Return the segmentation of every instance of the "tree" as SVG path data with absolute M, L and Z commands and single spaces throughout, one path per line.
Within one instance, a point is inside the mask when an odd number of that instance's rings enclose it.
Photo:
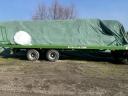
M 32 17 L 33 20 L 49 20 L 47 19 L 55 20 L 59 20 L 62 19 L 60 20 L 69 19 L 74 19 L 76 16 L 75 11 L 76 13 L 75 8 L 73 5 L 67 6 L 62 5 L 57 1 L 59 0 L 54 0 L 50 7 L 49 7 L 44 4 L 39 4 L 37 7 L 37 9 L 35 13 Z
M 32 17 L 33 20 L 43 20 L 47 18 L 48 16 L 47 7 L 43 4 L 39 4 L 36 10 L 36 11 Z

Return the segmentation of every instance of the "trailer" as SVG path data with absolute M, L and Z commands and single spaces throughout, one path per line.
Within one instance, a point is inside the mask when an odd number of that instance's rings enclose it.
M 1 33 L 0 38 L 0 47 L 12 49 L 14 53 L 21 50 L 26 50 L 26 56 L 30 61 L 34 61 L 39 59 L 41 55 L 45 56 L 47 60 L 54 62 L 58 60 L 60 56 L 60 52 L 62 52 L 66 50 L 83 50 L 90 51 L 88 50 L 94 51 L 103 50 L 110 50 L 112 55 L 116 60 L 120 60 L 126 63 L 128 60 L 128 39 L 126 33 L 122 24 L 117 21 L 111 20 L 110 20 L 88 19 L 90 20 L 60 20 L 40 21 L 26 21 L 18 22 L 20 21 L 8 22 L 4 22 L 0 23 L 0 29 Z M 13 39 L 14 34 L 21 30 L 22 30 L 31 34 L 33 40 L 31 45 L 20 45 L 15 43 Z M 43 52 L 43 54 L 40 53 Z

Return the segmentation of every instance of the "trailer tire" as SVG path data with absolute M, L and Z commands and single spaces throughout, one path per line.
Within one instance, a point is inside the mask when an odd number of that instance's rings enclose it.
M 34 49 L 31 49 L 27 51 L 27 59 L 31 61 L 35 61 L 39 59 L 40 56 L 39 51 L 38 51 Z
M 59 56 L 60 56 L 58 51 L 56 50 L 48 50 L 46 53 L 46 59 L 49 61 L 54 62 L 58 60 L 59 60 Z

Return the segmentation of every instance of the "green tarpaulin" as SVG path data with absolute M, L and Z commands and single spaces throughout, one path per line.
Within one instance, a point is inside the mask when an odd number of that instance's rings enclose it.
M 0 23 L 0 26 L 2 26 L 6 28 L 7 36 L 9 40 L 12 44 L 16 44 L 15 43 L 13 39 L 15 33 L 19 31 L 24 31 L 29 33 L 32 37 L 32 44 L 35 45 L 39 44 L 44 45 L 60 45 L 83 46 L 111 46 L 115 45 L 117 46 L 124 45 L 128 43 L 128 41 L 125 35 L 126 34 L 124 29 L 122 25 L 118 21 L 106 20 L 90 19 L 88 20 L 61 20 L 53 21 L 55 20 L 45 21 L 20 21 L 8 22 L 4 22 Z M 2 40 L 2 36 L 0 36 L 0 40 Z

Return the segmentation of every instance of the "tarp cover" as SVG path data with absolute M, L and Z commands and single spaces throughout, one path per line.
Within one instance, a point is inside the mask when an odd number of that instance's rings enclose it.
M 128 43 L 128 41 L 125 35 L 126 34 L 124 29 L 122 25 L 118 21 L 106 20 L 92 19 L 88 19 L 90 20 L 59 20 L 53 21 L 55 20 L 43 21 L 22 21 L 4 22 L 0 23 L 0 26 L 2 26 L 6 28 L 7 36 L 11 44 L 15 44 L 14 40 L 13 39 L 16 32 L 21 31 L 27 32 L 32 38 L 32 42 L 30 42 L 34 45 L 51 45 L 58 45 L 77 46 L 117 46 L 124 45 Z M 2 36 L 0 36 L 0 40 L 2 40 Z M 24 38 L 23 36 L 22 38 Z

